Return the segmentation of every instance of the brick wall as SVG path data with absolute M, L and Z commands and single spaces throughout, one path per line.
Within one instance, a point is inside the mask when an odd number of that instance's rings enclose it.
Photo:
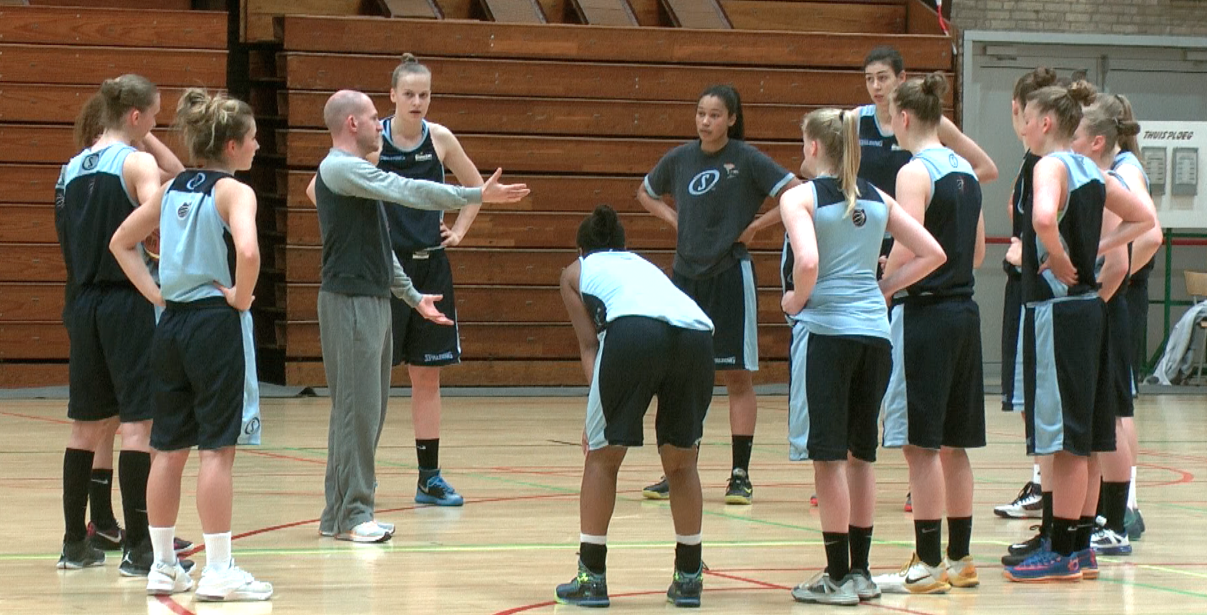
M 1063 0 L 1058 2 L 1035 0 L 950 0 L 952 4 L 952 22 L 962 29 L 1004 30 L 1141 35 L 1207 36 L 1207 0 Z

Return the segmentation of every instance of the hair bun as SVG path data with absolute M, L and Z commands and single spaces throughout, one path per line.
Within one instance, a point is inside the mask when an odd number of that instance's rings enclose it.
M 1131 137 L 1139 134 L 1141 127 L 1138 122 L 1131 120 L 1123 120 L 1118 122 L 1118 132 L 1121 137 Z
M 407 52 L 402 55 L 401 60 L 402 64 L 417 64 L 418 60 L 416 56 L 411 53 Z
M 1038 88 L 1046 87 L 1055 84 L 1057 81 L 1057 73 L 1049 67 L 1043 66 L 1039 66 L 1033 72 L 1033 77 L 1035 85 Z
M 946 77 L 942 72 L 936 71 L 925 76 L 922 81 L 921 88 L 922 92 L 928 96 L 943 97 L 946 93 L 948 89 L 948 85 Z
M 1084 107 L 1094 102 L 1097 95 L 1097 90 L 1093 85 L 1083 79 L 1075 82 L 1068 87 L 1068 95 L 1076 102 Z

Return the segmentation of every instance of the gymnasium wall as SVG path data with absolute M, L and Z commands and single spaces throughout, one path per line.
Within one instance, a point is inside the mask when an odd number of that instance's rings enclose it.
M 953 0 L 952 5 L 952 21 L 960 28 L 967 29 L 1091 33 L 1139 35 L 1207 36 L 1207 4 L 1199 0 L 1063 0 L 1059 2 L 1032 0 L 1013 2 L 1009 0 Z

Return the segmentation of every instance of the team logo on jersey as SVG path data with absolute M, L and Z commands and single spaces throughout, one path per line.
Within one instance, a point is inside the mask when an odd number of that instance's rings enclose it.
M 862 227 L 866 224 L 867 220 L 867 216 L 865 210 L 861 208 L 856 208 L 852 213 L 852 221 L 856 227 Z
M 957 156 L 953 153 L 949 153 L 949 162 L 952 168 L 956 168 L 958 165 L 958 161 Z
M 177 214 L 178 218 L 182 220 L 187 217 L 191 208 L 192 204 L 190 201 L 186 201 L 180 205 L 177 210 Z
M 415 162 L 423 162 L 432 160 L 433 155 L 430 153 L 426 153 L 422 154 L 416 154 L 414 158 Z
M 721 176 L 720 172 L 714 169 L 708 169 L 696 175 L 689 184 L 689 193 L 694 196 L 702 195 L 714 188 L 719 181 Z
M 726 163 L 722 166 L 726 171 L 726 178 L 733 178 L 738 176 L 739 171 L 736 166 L 732 163 Z
M 191 191 L 191 190 L 195 190 L 199 187 L 204 183 L 206 179 L 206 175 L 203 173 L 199 173 L 189 180 L 186 184 L 186 188 Z
M 961 177 L 957 177 L 956 184 L 957 192 L 961 193 L 961 194 L 965 192 L 965 180 Z
M 87 171 L 91 171 L 95 169 L 99 163 L 100 155 L 94 153 L 86 156 L 82 162 L 82 166 L 83 170 Z

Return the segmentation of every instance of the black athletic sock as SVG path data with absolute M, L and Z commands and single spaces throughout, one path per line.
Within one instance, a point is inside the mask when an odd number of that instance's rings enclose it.
M 96 527 L 104 529 L 113 529 L 117 524 L 112 507 L 111 497 L 113 473 L 113 469 L 98 469 L 94 468 L 91 472 L 89 487 L 89 494 L 90 520 Z
M 1041 535 L 1052 539 L 1053 521 L 1054 516 L 1053 509 L 1053 491 L 1041 491 L 1042 505 Z
M 1101 496 L 1103 515 L 1106 519 L 1106 527 L 1120 535 L 1125 534 L 1124 517 L 1126 512 L 1128 493 L 1130 482 L 1103 482 Z
M 870 548 L 872 543 L 873 527 L 866 527 L 849 526 L 850 569 L 853 571 L 862 571 L 870 574 L 869 563 Z
M 749 465 L 753 444 L 753 435 L 746 436 L 736 435 L 731 436 L 732 444 L 732 467 L 735 469 L 741 469 L 749 474 Z
M 421 440 L 416 438 L 416 449 L 419 468 L 422 470 L 439 470 L 439 444 L 440 440 L 437 438 Z
M 148 539 L 148 528 L 146 494 L 151 461 L 150 453 L 138 451 L 122 450 L 119 456 L 118 471 L 127 540 L 129 546 L 138 546 Z
M 1065 557 L 1071 556 L 1075 550 L 1079 519 L 1066 519 L 1055 517 L 1053 519 L 1051 540 L 1053 552 Z
M 677 542 L 675 552 L 675 567 L 678 571 L 690 574 L 695 574 L 700 572 L 702 568 L 701 564 L 702 560 L 702 544 L 689 545 Z
M 1090 548 L 1091 538 L 1096 525 L 1095 517 L 1087 516 L 1083 516 L 1079 518 L 1074 547 L 1074 552 L 1085 550 Z
M 970 554 L 970 543 L 972 527 L 972 517 L 947 518 L 948 526 L 948 542 L 947 555 L 950 560 L 955 561 L 962 559 Z
M 593 573 L 602 574 L 606 573 L 606 562 L 607 546 L 591 543 L 582 542 L 580 545 L 580 558 L 584 566 Z
M 941 534 L 942 519 L 934 520 L 914 520 L 916 552 L 919 559 L 928 566 L 935 567 L 942 563 Z
M 850 572 L 849 547 L 849 533 L 843 533 L 823 532 L 823 538 L 827 560 L 827 566 L 826 570 L 832 580 L 836 583 L 840 583 Z
M 94 455 L 94 451 L 67 448 L 64 455 L 63 470 L 63 507 L 65 526 L 64 542 L 77 542 L 85 539 L 87 535 L 86 519 L 91 471 Z

